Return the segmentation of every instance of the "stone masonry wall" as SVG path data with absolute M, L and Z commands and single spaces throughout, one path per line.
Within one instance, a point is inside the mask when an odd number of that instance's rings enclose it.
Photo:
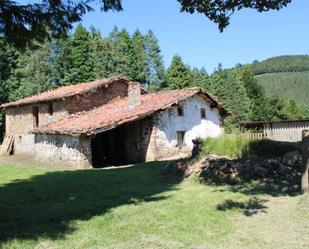
M 153 126 L 152 117 L 149 117 L 144 119 L 137 121 L 129 125 L 126 125 L 122 128 L 123 138 L 125 145 L 126 156 L 129 162 L 133 163 L 138 162 L 142 162 L 146 161 L 150 140 L 151 135 Z
M 105 87 L 105 86 L 102 87 L 91 91 L 86 94 L 82 95 L 74 96 L 65 100 L 65 104 L 66 110 L 70 113 L 74 113 L 91 109 L 95 107 L 97 107 L 107 103 L 113 100 L 127 96 L 128 92 L 128 85 L 125 83 L 117 83 L 115 84 L 111 84 Z
M 36 161 L 48 163 L 53 164 L 60 166 L 65 165 L 70 166 L 77 169 L 83 169 L 91 167 L 91 155 L 90 138 L 82 138 L 70 136 L 58 135 L 35 135 L 35 157 Z M 90 152 L 90 158 L 88 157 Z
M 33 106 L 20 106 L 22 107 L 11 108 L 6 111 L 6 134 L 14 134 L 14 138 L 13 153 L 17 155 L 34 155 L 34 151 L 35 136 L 32 132 L 34 125 L 34 119 L 32 110 Z M 67 116 L 68 112 L 63 109 L 63 105 L 59 102 L 53 102 L 53 115 L 51 116 L 48 111 L 49 107 L 49 104 L 45 103 L 38 105 L 39 111 L 39 125 L 44 125 L 55 120 L 58 120 Z
M 35 136 L 32 132 L 34 125 L 33 106 L 37 106 L 39 110 L 39 126 L 43 126 L 49 123 L 57 121 L 66 117 L 71 113 L 74 113 L 90 109 L 104 104 L 114 99 L 115 99 L 127 96 L 128 92 L 128 84 L 119 82 L 121 83 L 111 84 L 91 91 L 81 96 L 75 96 L 62 100 L 58 100 L 53 102 L 30 105 L 18 107 L 10 108 L 6 111 L 6 134 L 14 134 L 14 146 L 13 153 L 17 155 L 34 155 L 34 151 Z M 51 103 L 53 111 L 52 116 L 49 111 Z

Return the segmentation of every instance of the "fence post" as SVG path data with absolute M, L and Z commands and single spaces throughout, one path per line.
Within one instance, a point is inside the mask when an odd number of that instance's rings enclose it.
M 308 178 L 309 164 L 309 130 L 303 130 L 302 133 L 302 163 L 303 168 L 301 182 L 301 193 L 308 193 L 309 191 L 309 182 Z

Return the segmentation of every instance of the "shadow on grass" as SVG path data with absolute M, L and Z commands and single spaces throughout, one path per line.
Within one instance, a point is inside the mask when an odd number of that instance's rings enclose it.
M 243 202 L 231 200 L 230 199 L 225 201 L 221 204 L 218 204 L 217 206 L 217 210 L 222 211 L 224 211 L 234 209 L 238 209 L 243 210 L 243 214 L 247 216 L 251 216 L 256 214 L 260 212 L 262 212 L 266 213 L 266 210 L 264 209 L 268 208 L 264 205 L 263 205 L 267 200 L 256 198 L 258 197 L 255 197 L 251 198 L 247 201 L 243 201 Z
M 231 186 L 229 186 L 229 190 L 233 192 L 239 192 L 248 195 L 271 195 L 272 197 L 287 196 L 295 196 L 299 194 L 299 188 L 300 178 L 297 182 L 297 180 L 289 181 L 284 180 L 262 181 L 256 181 L 249 183 L 240 184 Z
M 67 234 L 73 232 L 75 228 L 71 221 L 80 220 L 88 220 L 97 215 L 101 215 L 108 212 L 113 208 L 123 205 L 131 204 L 136 206 L 140 202 L 148 202 L 159 201 L 169 197 L 164 192 L 175 188 L 174 186 L 177 182 L 171 179 L 167 180 L 160 175 L 160 171 L 164 163 L 152 162 L 154 163 L 142 164 L 131 167 L 105 170 L 88 170 L 48 172 L 42 175 L 36 175 L 31 178 L 23 180 L 17 180 L 0 187 L 0 244 L 15 239 L 29 239 L 34 240 L 42 236 L 53 239 L 61 238 Z

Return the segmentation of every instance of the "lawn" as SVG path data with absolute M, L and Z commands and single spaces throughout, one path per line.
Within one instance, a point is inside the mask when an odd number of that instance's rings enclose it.
M 251 184 L 240 186 L 212 186 L 204 184 L 193 178 L 178 182 L 170 177 L 163 176 L 161 172 L 164 162 L 141 164 L 125 168 L 98 170 L 70 170 L 27 164 L 0 161 L 0 248 L 197 248 L 309 248 L 309 198 L 296 196 L 295 193 L 287 193 L 279 187 Z

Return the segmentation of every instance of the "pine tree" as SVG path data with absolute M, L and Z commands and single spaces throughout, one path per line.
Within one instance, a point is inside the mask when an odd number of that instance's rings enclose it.
M 8 81 L 10 79 L 12 72 L 15 68 L 17 64 L 17 61 L 18 55 L 17 51 L 1 39 L 0 40 L 0 103 L 3 103 L 8 101 L 9 94 L 10 88 Z
M 167 69 L 165 77 L 165 82 L 163 86 L 172 89 L 179 89 L 187 87 L 192 86 L 193 82 L 193 76 L 190 70 L 182 61 L 181 57 L 177 55 L 175 55 L 172 60 L 170 67 Z
M 145 48 L 144 54 L 145 56 L 145 66 L 144 70 L 145 76 L 145 80 L 150 89 L 155 89 L 159 88 L 161 83 L 162 83 L 164 76 L 164 69 L 163 60 L 158 42 L 158 39 L 157 39 L 152 31 L 148 31 L 144 38 Z
M 67 60 L 71 61 L 72 66 L 71 67 L 66 74 L 63 80 L 63 84 L 67 84 L 83 82 L 89 81 L 95 79 L 94 67 L 94 63 L 91 51 L 91 41 L 89 32 L 80 24 L 76 29 L 74 35 L 70 40 L 68 44 L 68 50 L 70 58 Z
M 132 37 L 132 43 L 130 55 L 130 79 L 136 81 L 140 82 L 144 84 L 146 83 L 145 74 L 145 69 L 144 71 L 145 65 L 145 44 L 143 35 L 137 30 L 138 31 L 135 31 Z
M 113 69 L 112 60 L 112 45 L 111 41 L 102 37 L 100 32 L 92 27 L 91 28 L 90 32 L 91 40 L 91 50 L 94 66 L 94 70 L 95 78 L 98 79 L 108 77 L 110 76 Z
M 50 43 L 46 42 L 40 47 L 35 50 L 28 50 L 24 52 L 19 54 L 16 67 L 12 72 L 9 82 L 10 86 L 9 96 L 9 100 L 15 100 L 19 99 L 46 91 L 53 87 L 51 74 L 52 68 L 51 70 L 52 65 L 50 62 L 51 54 Z
M 206 70 L 204 69 L 206 68 L 197 69 L 199 68 L 193 68 L 192 70 L 193 80 L 194 86 L 198 86 L 203 88 L 207 88 L 209 87 L 208 84 L 209 75 L 208 75 Z
M 112 55 L 112 63 L 113 67 L 112 70 L 111 75 L 120 75 L 128 77 L 130 77 L 130 61 L 131 43 L 131 39 L 129 33 L 125 30 L 127 29 L 122 29 L 119 33 L 117 27 L 115 27 L 113 31 L 111 33 L 109 39 L 112 43 L 113 44 Z
M 52 45 L 52 52 L 53 50 L 52 57 L 53 62 L 55 65 L 53 73 L 52 71 L 53 75 L 54 81 L 56 81 L 56 85 L 61 85 L 70 84 L 69 77 L 65 78 L 70 74 L 70 72 L 73 67 L 72 51 L 71 47 L 71 43 L 70 39 L 59 39 L 61 40 L 56 40 Z
M 15 68 L 17 63 L 17 59 L 18 55 L 15 49 L 9 45 L 0 38 L 0 103 L 5 103 L 9 101 L 9 96 L 10 88 L 9 80 L 11 76 L 12 72 Z M 0 142 L 2 142 L 4 130 L 4 110 L 0 110 Z
M 211 77 L 210 82 L 210 86 L 209 90 L 221 101 L 222 101 L 225 106 L 235 114 L 229 119 L 233 125 L 237 125 L 241 122 L 248 121 L 250 116 L 250 100 L 247 94 L 246 89 L 238 74 L 234 69 L 229 71 L 219 71 Z
M 248 97 L 249 97 L 251 102 L 250 107 L 251 111 L 249 119 L 252 121 L 264 121 L 267 115 L 267 111 L 268 107 L 267 106 L 268 102 L 267 102 L 265 90 L 263 86 L 259 84 L 251 68 L 247 67 L 241 67 L 237 70 L 241 80 L 243 83 L 246 89 Z

